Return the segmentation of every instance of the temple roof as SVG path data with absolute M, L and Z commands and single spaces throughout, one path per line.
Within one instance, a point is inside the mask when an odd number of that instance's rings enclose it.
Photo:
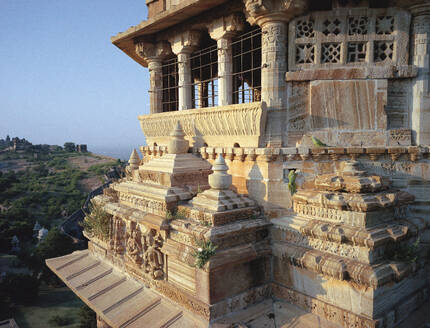
M 99 314 L 106 323 L 113 327 L 137 327 L 141 328 L 150 327 L 205 327 L 204 323 L 195 318 L 192 318 L 179 307 L 153 291 L 147 288 L 142 284 L 128 277 L 124 273 L 116 270 L 111 266 L 93 255 L 87 250 L 73 252 L 65 256 L 46 260 L 47 266 L 58 275 L 63 282 L 92 309 Z
M 137 25 L 129 27 L 126 31 L 120 32 L 116 35 L 111 37 L 112 43 L 141 65 L 147 68 L 147 63 L 135 53 L 135 46 L 134 39 L 138 37 L 146 37 L 180 23 L 194 16 L 198 15 L 202 12 L 217 6 L 227 1 L 225 0 L 183 0 L 176 5 L 158 14 L 143 21 Z

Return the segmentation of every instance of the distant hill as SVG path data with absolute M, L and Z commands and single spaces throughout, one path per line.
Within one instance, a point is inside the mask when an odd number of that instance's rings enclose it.
M 49 229 L 61 223 L 65 217 L 81 207 L 88 193 L 105 182 L 105 173 L 113 167 L 121 164 L 121 162 L 111 157 L 89 153 L 72 152 L 66 151 L 61 147 L 48 145 L 33 145 L 29 143 L 18 149 L 7 149 L 0 152 L 0 251 L 7 252 L 13 236 L 17 235 L 21 242 L 32 241 L 33 227 L 36 221 Z

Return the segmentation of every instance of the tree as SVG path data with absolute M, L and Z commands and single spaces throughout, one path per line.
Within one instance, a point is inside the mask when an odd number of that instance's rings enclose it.
M 97 327 L 97 323 L 96 316 L 95 312 L 90 309 L 87 305 L 83 305 L 80 310 L 80 322 L 79 327 L 82 328 L 95 328 Z
M 64 147 L 65 151 L 70 152 L 74 152 L 76 150 L 75 143 L 71 142 L 66 142 L 64 145 Z
M 37 246 L 31 259 L 28 260 L 28 264 L 32 270 L 34 276 L 38 276 L 42 280 L 48 283 L 52 283 L 58 281 L 53 273 L 47 267 L 45 263 L 46 259 L 62 256 L 70 253 L 75 250 L 75 246 L 71 238 L 61 233 L 58 228 L 54 228 L 49 231 L 45 239 Z

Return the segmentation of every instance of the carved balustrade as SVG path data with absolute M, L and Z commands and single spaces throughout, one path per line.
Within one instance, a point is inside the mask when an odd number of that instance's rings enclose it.
M 265 125 L 266 114 L 264 109 L 265 103 L 255 102 L 253 103 L 241 104 L 202 109 L 161 113 L 139 116 L 140 125 L 149 145 L 167 145 L 169 139 L 169 135 L 177 122 L 180 122 L 190 143 L 194 147 L 202 147 L 205 143 L 209 145 L 224 145 L 229 144 L 232 148 L 236 142 L 243 147 L 258 147 L 261 142 L 260 138 L 262 137 Z

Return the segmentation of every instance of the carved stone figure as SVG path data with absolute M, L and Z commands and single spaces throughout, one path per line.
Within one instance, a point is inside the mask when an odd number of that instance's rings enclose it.
M 124 229 L 125 225 L 124 221 L 117 217 L 114 217 L 112 221 L 112 235 L 110 241 L 110 248 L 114 253 L 115 254 L 123 254 L 124 250 L 124 245 L 123 247 L 124 239 Z
M 142 247 L 140 239 L 140 232 L 135 228 L 133 229 L 132 229 L 127 240 L 127 252 L 126 254 L 129 259 L 133 262 L 139 265 L 142 263 Z
M 164 276 L 164 270 L 163 272 L 164 264 L 164 256 L 160 249 L 163 244 L 163 240 L 158 232 L 154 229 L 150 229 L 147 233 L 143 235 L 144 261 L 144 268 L 145 272 L 150 274 L 153 279 L 162 279 Z

